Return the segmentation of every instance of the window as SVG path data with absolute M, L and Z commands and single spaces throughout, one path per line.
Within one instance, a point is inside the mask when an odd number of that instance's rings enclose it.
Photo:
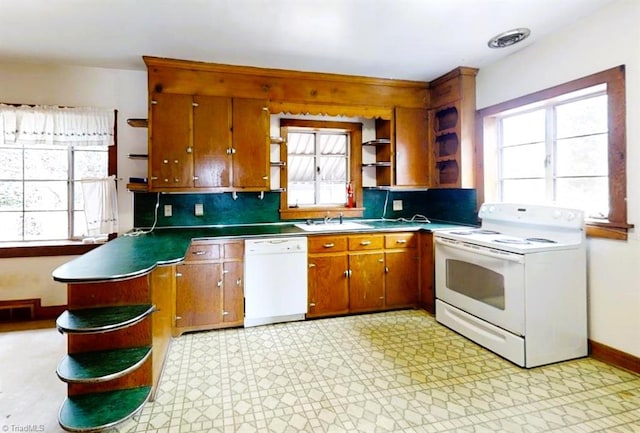
M 346 190 L 349 180 L 349 134 L 343 130 L 296 128 L 289 128 L 287 139 L 287 152 L 288 174 L 287 184 L 289 207 L 295 207 L 313 205 L 344 205 L 346 201 Z
M 80 179 L 105 178 L 116 169 L 110 166 L 110 160 L 115 166 L 115 146 L 108 146 L 103 143 L 114 141 L 113 125 L 115 120 L 113 111 L 108 110 L 106 124 L 100 119 L 105 110 L 96 113 L 89 109 L 60 109 L 56 107 L 18 107 L 1 105 L 0 115 L 3 125 L 0 138 L 0 163 L 3 169 L 0 175 L 0 225 L 4 228 L 0 233 L 0 242 L 45 241 L 56 241 L 82 238 L 88 234 Z M 62 114 L 64 121 L 55 120 L 57 114 Z
M 280 214 L 282 219 L 296 219 L 321 218 L 329 215 L 334 216 L 340 212 L 349 217 L 363 216 L 361 191 L 362 177 L 361 165 L 362 123 L 333 121 L 298 119 L 280 119 L 280 134 L 285 140 L 286 145 L 281 148 L 280 157 L 284 164 Z M 347 197 L 347 186 L 350 182 L 355 194 L 355 207 L 350 208 L 346 207 Z
M 626 220 L 626 209 L 624 67 L 619 67 L 540 92 L 478 111 L 483 125 L 484 182 L 482 194 L 485 201 L 554 202 L 563 206 L 581 208 L 586 212 L 589 235 L 626 239 L 626 229 L 630 227 Z

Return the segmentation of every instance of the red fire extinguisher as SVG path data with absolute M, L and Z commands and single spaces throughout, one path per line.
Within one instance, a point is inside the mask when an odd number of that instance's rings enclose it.
M 353 184 L 352 182 L 348 182 L 347 187 L 347 207 L 352 208 L 356 207 L 355 206 L 355 199 L 354 195 Z

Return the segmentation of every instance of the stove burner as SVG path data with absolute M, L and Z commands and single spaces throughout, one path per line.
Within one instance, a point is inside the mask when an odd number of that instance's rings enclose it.
M 479 234 L 500 234 L 500 232 L 494 230 L 484 229 L 479 229 L 475 231 L 474 232 L 474 233 Z
M 500 234 L 500 232 L 492 230 L 486 229 L 473 229 L 475 230 L 459 231 L 454 231 L 450 232 L 451 234 L 460 235 L 465 235 L 482 234 L 491 234 L 495 235 L 496 234 Z
M 508 244 L 530 244 L 529 240 L 523 239 L 511 239 L 508 238 L 504 239 L 495 239 L 494 242 Z
M 548 244 L 554 243 L 558 243 L 555 241 L 550 239 L 542 238 L 527 238 L 526 240 L 528 241 L 542 243 L 550 243 Z

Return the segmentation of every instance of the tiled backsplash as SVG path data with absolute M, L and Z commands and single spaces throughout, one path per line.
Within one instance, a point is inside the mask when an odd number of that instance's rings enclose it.
M 159 202 L 157 227 L 176 227 L 203 226 L 225 224 L 245 224 L 275 222 L 281 221 L 279 216 L 280 192 L 268 192 L 261 198 L 260 193 L 238 193 L 235 201 L 231 193 L 209 194 L 174 194 L 134 193 L 134 227 L 139 228 L 147 228 L 153 226 L 156 202 Z M 430 219 L 467 224 L 473 224 L 477 222 L 475 189 L 432 189 L 424 191 L 392 191 L 373 189 L 364 189 L 365 219 L 389 218 L 410 218 L 417 214 L 423 215 Z M 403 211 L 392 211 L 393 200 L 402 200 Z M 195 204 L 202 204 L 204 212 L 202 216 L 195 216 Z M 172 205 L 172 217 L 164 217 L 164 205 Z

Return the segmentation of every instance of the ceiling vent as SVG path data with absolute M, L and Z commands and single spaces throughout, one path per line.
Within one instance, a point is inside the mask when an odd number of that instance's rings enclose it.
M 515 44 L 527 38 L 530 34 L 530 30 L 527 28 L 520 28 L 508 31 L 507 31 L 497 35 L 489 40 L 488 45 L 491 48 L 504 48 Z

